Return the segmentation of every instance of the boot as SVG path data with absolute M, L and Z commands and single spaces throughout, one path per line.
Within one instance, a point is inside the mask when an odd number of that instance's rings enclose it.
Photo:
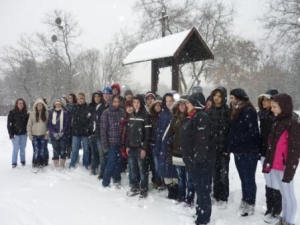
M 273 210 L 272 214 L 275 216 L 279 216 L 281 214 L 282 208 L 282 197 L 280 191 L 275 189 L 272 189 L 273 195 Z
M 59 162 L 59 166 L 63 168 L 65 167 L 65 161 L 67 160 L 63 159 L 60 159 Z
M 168 195 L 167 197 L 168 199 L 172 199 L 176 200 L 177 199 L 178 191 L 175 189 L 178 189 L 174 186 L 173 182 L 172 184 L 168 184 L 167 187 L 168 191 Z
M 266 193 L 265 191 L 266 203 L 267 209 L 264 215 L 266 217 L 267 217 L 272 213 L 273 209 L 273 195 L 272 197 L 273 191 L 272 191 L 273 189 L 266 186 L 265 185 Z
M 53 162 L 55 168 L 57 168 L 59 165 L 59 160 L 58 159 L 54 159 Z

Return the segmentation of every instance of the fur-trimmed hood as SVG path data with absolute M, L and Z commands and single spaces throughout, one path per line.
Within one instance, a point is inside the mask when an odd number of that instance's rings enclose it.
M 187 102 L 188 101 L 184 99 L 180 99 L 178 100 L 173 104 L 172 109 L 172 114 L 174 115 L 178 112 L 179 108 L 179 106 L 181 103 L 186 104 Z
M 33 106 L 33 111 L 35 111 L 36 105 L 40 103 L 43 104 L 43 105 L 45 109 L 47 113 L 48 111 L 48 107 L 43 100 L 44 99 L 37 99 Z
M 149 110 L 150 115 L 152 115 L 156 114 L 155 110 L 155 106 L 156 104 L 160 104 L 161 108 L 162 106 L 162 101 L 160 100 L 156 100 L 150 105 Z

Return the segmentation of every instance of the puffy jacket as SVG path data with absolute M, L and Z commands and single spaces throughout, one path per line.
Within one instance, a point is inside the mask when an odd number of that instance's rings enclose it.
M 72 136 L 88 136 L 90 133 L 90 123 L 91 115 L 89 111 L 88 105 L 85 103 L 80 105 L 78 104 L 74 105 L 72 110 L 71 113 L 71 122 Z
M 27 133 L 27 124 L 29 116 L 28 112 L 27 111 L 25 112 L 21 111 L 11 110 L 8 115 L 7 122 L 7 128 L 9 135 L 10 138 L 12 138 L 16 135 L 22 135 Z
M 47 125 L 50 137 L 55 140 L 56 139 L 54 136 L 55 133 L 62 133 L 62 136 L 60 136 L 59 140 L 65 140 L 68 136 L 69 130 L 69 126 L 70 122 L 69 121 L 70 119 L 69 112 L 65 109 L 66 110 L 62 109 L 57 111 L 54 109 L 52 109 L 49 114 L 48 125 Z M 55 111 L 56 115 L 57 113 L 55 123 L 53 123 L 53 115 Z M 60 126 L 61 122 L 61 113 L 63 113 L 62 129 Z

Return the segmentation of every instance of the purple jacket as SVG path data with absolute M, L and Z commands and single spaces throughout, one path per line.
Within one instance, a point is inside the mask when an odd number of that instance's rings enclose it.
M 120 126 L 121 122 L 125 117 L 126 115 L 124 110 L 119 107 L 120 108 L 114 108 L 112 105 L 102 113 L 101 118 L 100 129 L 101 141 L 103 148 L 107 148 L 111 145 L 121 145 L 121 135 Z
M 49 131 L 50 137 L 52 140 L 56 140 L 54 136 L 54 133 L 60 133 L 60 117 L 62 110 L 57 111 L 56 122 L 54 125 L 52 122 L 53 117 L 54 109 L 52 109 L 49 114 L 48 124 L 47 126 Z M 68 111 L 64 110 L 63 113 L 63 123 L 61 132 L 64 134 L 57 140 L 65 140 L 67 137 L 67 135 L 69 127 L 69 115 Z

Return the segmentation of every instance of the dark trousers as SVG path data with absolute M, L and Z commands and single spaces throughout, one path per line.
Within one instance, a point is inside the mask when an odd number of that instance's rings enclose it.
M 217 153 L 216 157 L 216 161 L 215 168 L 213 175 L 213 194 L 214 198 L 218 201 L 226 201 L 228 200 L 229 192 L 229 165 L 230 157 L 228 154 L 227 156 L 222 153 Z
M 129 173 L 131 173 L 129 176 L 130 182 L 130 186 L 133 187 L 139 188 L 139 187 L 144 190 L 148 190 L 148 173 L 146 163 L 146 158 L 142 159 L 141 159 L 140 155 L 141 149 L 137 148 L 130 148 L 128 157 Z
M 58 158 L 65 159 L 66 159 L 66 141 L 64 140 L 53 140 L 52 138 L 53 154 L 53 158 L 51 159 L 56 160 L 60 159 Z
M 212 175 L 210 174 L 203 174 L 193 173 L 189 172 L 190 176 L 193 181 L 195 189 L 196 195 L 197 193 L 196 208 L 196 213 L 197 217 L 196 221 L 196 225 L 205 224 L 209 223 L 210 222 L 211 212 L 211 199 L 210 195 L 211 189 L 211 185 Z
M 91 160 L 91 170 L 95 172 L 96 172 L 99 167 L 100 163 L 100 158 L 98 146 L 98 140 L 96 136 L 93 136 L 88 138 L 88 144 L 91 150 L 91 155 L 92 153 Z
M 42 135 L 38 136 L 33 136 L 32 142 L 34 154 L 33 152 L 33 161 L 32 159 L 33 166 L 40 166 L 44 165 L 45 161 L 45 147 L 47 143 L 47 140 L 45 140 L 45 135 Z
M 257 154 L 253 153 L 248 153 L 246 154 L 235 154 L 234 156 L 236 167 L 238 171 L 241 182 L 242 188 L 242 201 L 243 201 L 250 205 L 254 205 L 256 200 L 256 194 L 257 188 L 255 178 L 256 169 L 258 160 Z

